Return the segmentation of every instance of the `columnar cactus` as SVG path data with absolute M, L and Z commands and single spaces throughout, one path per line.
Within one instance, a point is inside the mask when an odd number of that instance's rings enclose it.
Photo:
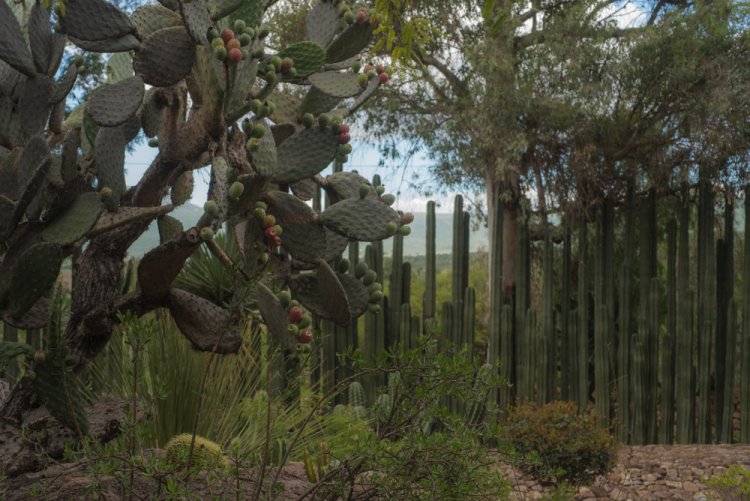
M 237 318 L 248 301 L 233 301 L 231 309 L 171 285 L 189 256 L 205 244 L 250 290 L 250 307 L 258 309 L 275 341 L 289 352 L 304 351 L 313 338 L 308 312 L 346 327 L 382 298 L 370 274 L 361 279 L 336 269 L 334 261 L 350 240 L 378 241 L 407 230 L 403 216 L 390 207 L 393 198 L 353 172 L 339 172 L 326 177 L 319 173 L 335 160 L 347 161 L 351 127 L 344 121 L 388 80 L 388 71 L 361 71 L 360 54 L 369 46 L 378 18 L 363 8 L 352 13 L 323 1 L 308 12 L 307 39 L 274 52 L 264 46 L 270 30 L 262 24 L 264 3 L 254 0 L 226 2 L 203 0 L 146 4 L 129 16 L 105 0 L 67 0 L 50 13 L 42 3 L 0 2 L 0 313 L 6 322 L 26 329 L 45 326 L 49 309 L 48 296 L 65 258 L 76 254 L 71 318 L 64 330 L 65 347 L 78 369 L 103 349 L 121 312 L 141 314 L 162 306 L 169 309 L 180 329 L 197 350 L 236 353 L 242 342 Z M 76 61 L 60 70 L 67 42 L 89 51 L 110 53 L 107 80 L 63 120 L 66 99 L 78 76 Z M 165 214 L 190 198 L 193 169 L 210 168 L 209 200 L 196 227 L 184 228 Z M 157 218 L 162 243 L 144 256 L 137 271 L 138 290 L 122 292 L 120 278 L 127 247 Z M 135 187 L 125 185 L 125 147 L 142 130 L 159 153 Z M 30 385 L 19 385 L 2 412 L 17 417 L 30 400 Z M 211 238 L 223 226 L 236 242 L 242 258 L 234 260 Z M 320 213 L 305 204 L 318 186 L 326 191 L 332 204 Z

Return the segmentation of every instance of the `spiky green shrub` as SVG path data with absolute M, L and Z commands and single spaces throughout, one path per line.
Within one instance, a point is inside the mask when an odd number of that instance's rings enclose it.
M 713 499 L 725 501 L 740 501 L 750 498 L 750 469 L 738 464 L 729 465 L 725 473 L 715 475 L 702 480 L 711 491 L 709 499 Z
M 536 404 L 520 404 L 511 411 L 503 436 L 519 456 L 521 468 L 540 480 L 558 483 L 566 482 L 574 485 L 589 483 L 598 475 L 606 473 L 614 464 L 618 447 L 617 441 L 606 429 L 599 426 L 593 410 L 579 412 L 574 402 L 560 401 L 540 406 Z
M 168 464 L 175 466 L 188 466 L 195 469 L 211 471 L 225 468 L 228 464 L 221 448 L 218 444 L 199 436 L 194 437 L 190 434 L 185 433 L 174 437 L 167 442 L 164 450 L 165 458 Z M 192 447 L 192 458 L 191 455 L 191 445 Z
M 228 354 L 242 348 L 241 319 L 258 310 L 275 344 L 291 359 L 312 340 L 311 330 L 293 325 L 303 317 L 290 311 L 289 294 L 317 316 L 346 326 L 373 306 L 367 285 L 351 275 L 337 272 L 333 263 L 349 240 L 374 241 L 388 238 L 403 227 L 401 215 L 389 206 L 392 199 L 352 171 L 319 176 L 331 162 L 345 162 L 351 149 L 349 126 L 344 121 L 388 80 L 375 72 L 359 73 L 359 55 L 369 47 L 378 18 L 362 6 L 355 15 L 333 2 L 321 2 L 308 12 L 306 38 L 275 51 L 265 46 L 268 29 L 262 24 L 267 3 L 256 0 L 222 2 L 204 1 L 146 3 L 129 16 L 105 0 L 56 1 L 54 13 L 48 10 L 49 2 L 0 2 L 0 316 L 10 324 L 27 329 L 44 327 L 49 321 L 49 294 L 65 257 L 75 255 L 71 315 L 61 328 L 64 342 L 44 366 L 35 361 L 36 388 L 52 387 L 55 381 L 45 379 L 65 373 L 72 388 L 76 374 L 106 346 L 116 324 L 127 313 L 141 315 L 161 307 L 169 310 L 177 325 L 196 350 Z M 206 297 L 174 285 L 187 259 L 203 246 L 223 263 L 243 292 L 242 298 Z M 69 94 L 83 68 L 76 59 L 61 66 L 67 43 L 88 51 L 110 53 L 106 79 L 82 104 L 66 114 Z M 137 290 L 126 294 L 119 281 L 127 249 L 156 220 L 162 242 L 143 257 L 137 269 Z M 194 227 L 185 228 L 168 213 L 191 197 L 193 171 L 208 166 L 210 185 L 203 216 Z M 125 152 L 130 141 L 142 132 L 159 153 L 134 187 L 125 183 Z M 16 386 L 2 413 L 19 418 L 33 400 L 29 384 Z M 305 203 L 322 188 L 332 203 L 318 214 Z M 238 252 L 233 253 L 212 238 L 223 226 Z M 65 403 L 69 412 L 83 416 L 78 400 Z

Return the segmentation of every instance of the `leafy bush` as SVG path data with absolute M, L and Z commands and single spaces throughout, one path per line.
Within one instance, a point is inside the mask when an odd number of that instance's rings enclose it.
M 730 466 L 724 474 L 716 475 L 704 480 L 705 485 L 712 489 L 709 499 L 715 499 L 727 501 L 740 501 L 750 499 L 750 470 L 740 465 L 735 464 Z
M 597 425 L 597 420 L 593 410 L 579 413 L 575 403 L 560 401 L 541 406 L 533 404 L 521 404 L 511 411 L 508 424 L 504 431 L 505 438 L 519 457 L 521 468 L 539 480 L 556 482 L 568 482 L 575 485 L 589 483 L 598 475 L 606 472 L 613 466 L 618 446 L 615 438 L 605 429 Z

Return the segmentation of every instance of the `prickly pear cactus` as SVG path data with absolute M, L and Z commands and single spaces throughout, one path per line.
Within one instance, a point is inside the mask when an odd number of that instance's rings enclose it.
M 181 330 L 198 350 L 232 352 L 240 348 L 239 317 L 247 314 L 246 306 L 229 308 L 171 286 L 187 259 L 203 244 L 234 272 L 274 337 L 289 351 L 306 351 L 313 340 L 310 312 L 343 326 L 376 307 L 383 295 L 371 272 L 355 277 L 337 269 L 336 259 L 348 240 L 373 241 L 409 231 L 403 216 L 390 207 L 394 198 L 352 172 L 323 177 L 319 174 L 334 161 L 346 162 L 351 151 L 348 117 L 389 80 L 389 69 L 360 64 L 377 27 L 377 15 L 361 5 L 354 12 L 342 3 L 323 1 L 308 12 L 307 38 L 275 51 L 265 46 L 270 29 L 263 24 L 264 3 L 252 0 L 149 3 L 128 15 L 106 0 L 71 0 L 52 3 L 0 0 L 0 316 L 20 322 L 26 315 L 43 316 L 61 263 L 74 254 L 72 310 L 62 338 L 77 370 L 103 349 L 121 313 L 143 314 L 157 308 L 170 308 Z M 87 51 L 110 53 L 106 80 L 65 117 L 65 108 L 78 74 L 86 70 L 79 59 L 63 57 L 69 43 Z M 209 201 L 197 226 L 184 229 L 167 216 L 173 207 L 187 202 L 192 192 L 192 170 L 209 169 Z M 158 218 L 161 243 L 144 256 L 137 273 L 138 287 L 125 292 L 119 284 L 128 247 Z M 125 182 L 125 150 L 142 129 L 159 154 L 134 187 Z M 227 228 L 242 256 L 231 258 L 212 238 L 220 228 Z M 319 214 L 305 203 L 315 188 L 327 191 L 332 204 Z

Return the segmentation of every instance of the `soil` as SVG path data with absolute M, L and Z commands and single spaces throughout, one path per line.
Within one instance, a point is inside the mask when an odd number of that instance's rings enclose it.
M 729 465 L 738 464 L 750 468 L 750 445 L 724 445 L 629 446 L 619 452 L 616 467 L 607 475 L 598 477 L 593 485 L 579 488 L 575 500 L 709 500 L 708 490 L 702 479 L 725 472 Z M 78 499 L 92 499 L 119 500 L 123 485 L 112 477 L 99 477 L 97 490 L 90 490 L 95 477 L 90 463 L 79 462 L 53 465 L 39 472 L 23 474 L 0 483 L 0 497 L 12 501 L 32 498 L 53 500 Z M 236 479 L 220 479 L 200 474 L 190 483 L 190 493 L 193 499 L 235 499 L 237 495 Z M 553 486 L 539 483 L 506 464 L 501 464 L 500 468 L 513 485 L 511 500 L 524 500 L 541 499 Z M 279 481 L 284 486 L 277 499 L 284 501 L 300 499 L 311 485 L 306 478 L 303 463 L 291 463 L 281 471 Z M 137 476 L 133 489 L 136 499 L 164 499 L 166 494 L 156 495 L 156 480 Z M 239 499 L 251 499 L 256 485 L 252 478 L 252 471 L 241 474 L 239 487 L 240 493 Z

